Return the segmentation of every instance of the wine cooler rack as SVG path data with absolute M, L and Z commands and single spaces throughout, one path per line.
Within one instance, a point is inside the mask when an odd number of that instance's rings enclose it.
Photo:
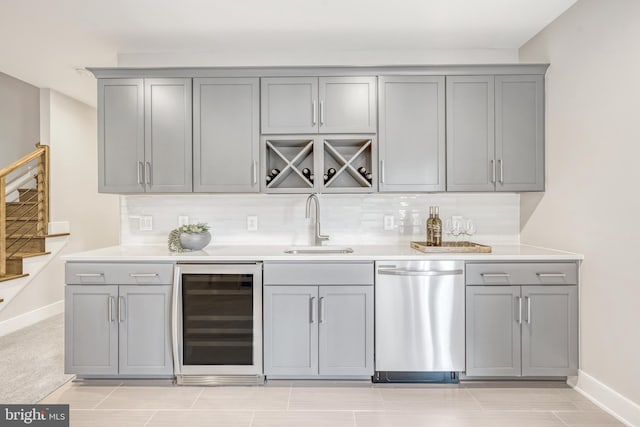
M 321 136 L 312 137 L 286 136 L 262 137 L 263 163 L 261 178 L 264 191 L 268 193 L 308 193 L 317 191 L 322 192 L 348 193 L 359 192 L 372 192 L 376 190 L 377 176 L 376 142 L 373 136 L 351 135 Z

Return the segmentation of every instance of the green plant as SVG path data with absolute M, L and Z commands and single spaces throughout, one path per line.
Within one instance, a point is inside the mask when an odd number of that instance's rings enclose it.
M 205 223 L 199 223 L 197 224 L 191 224 L 183 225 L 171 231 L 168 236 L 168 247 L 170 251 L 175 252 L 183 252 L 184 248 L 181 246 L 180 239 L 180 233 L 201 233 L 209 231 L 210 227 Z

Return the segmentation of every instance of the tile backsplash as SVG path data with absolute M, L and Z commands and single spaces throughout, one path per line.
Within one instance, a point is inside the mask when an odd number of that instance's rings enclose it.
M 311 219 L 305 219 L 305 203 L 308 195 L 248 194 L 192 194 L 188 195 L 137 195 L 121 196 L 121 245 L 166 243 L 168 232 L 177 227 L 179 216 L 189 216 L 189 223 L 206 222 L 212 227 L 212 244 L 269 244 L 302 245 L 312 243 L 314 230 L 313 213 Z M 470 240 L 481 242 L 517 242 L 519 238 L 519 221 L 520 195 L 511 193 L 455 194 L 324 194 L 320 196 L 322 233 L 330 235 L 329 244 L 392 244 L 425 239 L 425 225 L 429 206 L 436 205 L 440 207 L 440 215 L 443 221 L 453 215 L 460 215 L 475 221 L 477 232 Z M 140 231 L 140 216 L 152 216 L 152 231 Z M 258 231 L 247 231 L 247 218 L 250 214 L 258 217 Z M 384 215 L 393 215 L 394 229 L 384 230 Z M 452 240 L 450 236 L 443 235 L 445 240 Z

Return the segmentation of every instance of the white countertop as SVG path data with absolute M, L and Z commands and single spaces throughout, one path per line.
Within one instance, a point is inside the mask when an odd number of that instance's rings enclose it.
M 200 251 L 177 253 L 170 252 L 165 245 L 114 246 L 62 256 L 65 261 L 103 262 L 132 262 L 141 261 L 170 262 L 267 261 L 360 261 L 383 260 L 428 260 L 529 261 L 568 261 L 583 260 L 583 255 L 563 251 L 520 244 L 502 244 L 492 245 L 492 253 L 445 253 L 427 254 L 411 248 L 408 243 L 400 245 L 372 245 L 350 246 L 355 252 L 348 254 L 287 254 L 283 252 L 292 247 L 285 245 L 265 245 L 261 246 L 243 245 L 211 245 Z

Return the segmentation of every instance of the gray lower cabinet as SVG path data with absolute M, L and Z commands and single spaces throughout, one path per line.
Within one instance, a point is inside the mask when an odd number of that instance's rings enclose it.
M 267 377 L 308 378 L 366 378 L 373 376 L 373 309 L 373 262 L 351 262 L 347 263 L 333 262 L 264 262 L 264 372 Z
M 121 376 L 140 377 L 150 376 L 159 377 L 173 375 L 173 369 L 170 340 L 170 309 L 171 285 L 67 285 L 65 295 L 65 372 L 83 377 Z
M 577 266 L 573 263 L 506 263 L 502 264 L 467 264 L 466 317 L 466 375 L 472 377 L 510 377 L 563 376 L 576 375 L 578 367 L 578 305 Z M 517 285 L 510 279 L 518 277 L 525 284 Z M 478 283 L 484 281 L 484 286 Z
M 486 75 L 482 76 L 446 76 L 447 126 L 447 191 L 544 191 L 544 77 L 540 75 Z
M 286 285 L 284 286 L 264 286 L 264 370 L 266 376 L 341 377 L 371 376 L 373 372 L 373 286 L 296 286 Z
M 445 76 L 383 76 L 378 78 L 379 88 L 379 138 L 379 191 L 445 191 Z
M 193 80 L 194 92 L 193 133 L 194 192 L 258 192 L 260 188 L 258 181 L 259 143 L 259 78 L 197 78 Z
M 190 192 L 192 188 L 192 91 L 190 78 L 153 79 L 123 79 L 115 78 L 98 80 L 98 102 L 99 106 L 98 125 L 99 191 L 107 193 L 167 192 Z
M 261 79 L 261 134 L 353 133 L 375 133 L 377 128 L 376 99 L 376 77 L 370 76 L 354 77 L 270 77 Z

